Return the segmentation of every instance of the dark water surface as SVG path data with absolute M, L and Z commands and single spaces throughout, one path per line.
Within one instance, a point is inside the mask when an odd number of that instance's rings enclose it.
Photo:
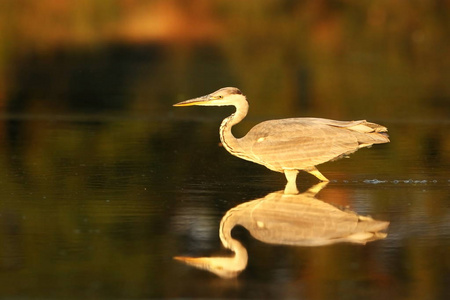
M 10 298 L 124 298 L 178 297 L 348 299 L 378 299 L 385 297 L 400 299 L 446 299 L 450 294 L 450 226 L 449 123 L 444 121 L 382 122 L 390 128 L 391 143 L 361 150 L 347 158 L 318 167 L 332 181 L 317 194 L 317 199 L 338 207 L 347 207 L 358 214 L 390 222 L 386 238 L 361 245 L 345 243 L 316 247 L 279 245 L 262 242 L 238 225 L 233 231 L 233 238 L 239 240 L 247 250 L 249 258 L 247 268 L 237 278 L 223 279 L 211 273 L 188 266 L 172 259 L 176 256 L 232 255 L 221 246 L 218 233 L 220 220 L 228 210 L 244 202 L 262 198 L 284 188 L 284 176 L 230 155 L 218 145 L 219 119 L 203 120 L 181 120 L 172 114 L 155 117 L 112 116 L 3 116 L 0 146 L 0 296 Z M 299 189 L 303 192 L 318 182 L 307 174 L 301 174 L 298 179 Z

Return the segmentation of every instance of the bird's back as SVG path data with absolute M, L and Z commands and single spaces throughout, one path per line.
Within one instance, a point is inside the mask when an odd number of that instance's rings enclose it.
M 356 121 L 339 121 L 316 118 L 293 118 L 291 119 L 271 120 L 259 124 L 252 128 L 247 135 L 239 139 L 239 143 L 247 156 L 253 161 L 264 165 L 270 169 L 281 172 L 285 169 L 305 169 L 343 156 L 351 153 L 362 147 L 366 147 L 373 144 L 389 142 L 385 127 L 364 120 Z

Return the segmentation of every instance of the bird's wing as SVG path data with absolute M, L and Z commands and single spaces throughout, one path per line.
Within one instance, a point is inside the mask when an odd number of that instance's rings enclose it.
M 358 149 L 358 142 L 355 136 L 348 130 L 325 123 L 324 119 L 302 118 L 288 119 L 268 121 L 259 124 L 252 128 L 246 136 L 242 140 L 246 145 L 258 162 L 265 165 L 272 170 L 281 171 L 284 169 L 305 169 L 337 158 L 345 154 L 353 152 Z
M 369 122 L 365 120 L 351 121 L 339 121 L 326 119 L 316 118 L 303 118 L 303 120 L 317 124 L 321 124 L 334 127 L 346 129 L 350 131 L 358 140 L 359 144 L 369 145 L 374 144 L 385 143 L 389 142 L 389 140 L 387 132 L 387 128 L 381 125 Z

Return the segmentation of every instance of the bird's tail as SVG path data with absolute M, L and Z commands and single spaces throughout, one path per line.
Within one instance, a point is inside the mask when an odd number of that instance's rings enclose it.
M 369 146 L 373 144 L 387 143 L 390 142 L 387 128 L 381 125 L 365 121 L 361 121 L 353 126 L 349 126 L 346 128 L 353 131 L 361 134 L 357 134 L 358 141 L 360 145 L 360 148 Z
M 389 225 L 389 222 L 385 221 L 381 221 L 375 220 L 370 217 L 358 216 L 358 221 L 357 225 L 354 230 L 354 233 L 348 236 L 347 239 L 350 242 L 360 244 L 365 244 L 372 241 L 383 239 L 387 236 L 387 233 L 385 232 Z

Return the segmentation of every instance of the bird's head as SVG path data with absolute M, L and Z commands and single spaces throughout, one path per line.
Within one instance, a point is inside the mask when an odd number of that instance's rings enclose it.
M 234 87 L 226 87 L 218 90 L 210 94 L 200 97 L 181 102 L 173 105 L 176 106 L 190 106 L 194 105 L 203 106 L 222 106 L 235 105 L 239 102 L 246 99 L 245 97 L 239 89 Z

